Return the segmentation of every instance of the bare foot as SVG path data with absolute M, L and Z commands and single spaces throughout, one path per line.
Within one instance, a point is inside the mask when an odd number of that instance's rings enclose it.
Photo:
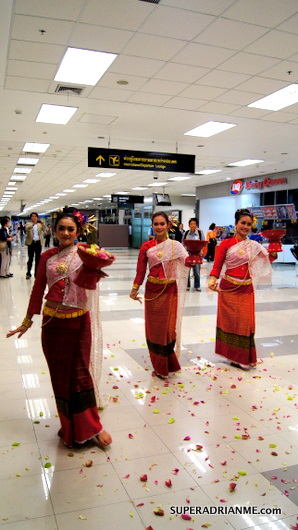
M 106 447 L 112 443 L 112 438 L 110 434 L 105 431 L 102 432 L 102 433 L 96 436 L 97 441 L 100 447 L 102 448 Z

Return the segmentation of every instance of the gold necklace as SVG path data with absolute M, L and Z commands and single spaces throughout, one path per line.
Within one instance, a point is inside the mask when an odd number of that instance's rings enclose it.
M 65 260 L 63 262 L 63 257 L 61 261 L 60 260 L 59 254 L 65 249 L 63 249 L 57 254 L 58 262 L 58 263 L 56 267 L 56 272 L 62 275 L 66 274 L 68 272 L 71 262 L 73 258 L 74 254 L 73 250 L 70 251 L 70 254 L 72 251 L 72 256 L 68 265 L 65 261 Z M 68 257 L 68 253 L 67 256 L 66 255 L 65 259 Z
M 156 253 L 156 255 L 158 258 L 162 258 L 164 254 L 164 252 L 163 251 L 168 238 L 166 238 L 166 239 L 163 243 L 163 245 L 161 249 Z M 156 239 L 156 241 L 156 247 L 158 244 Z
M 245 255 L 246 252 L 244 251 L 246 250 L 240 249 L 238 250 L 238 254 L 242 256 Z M 236 236 L 235 237 L 237 244 L 239 244 L 242 242 L 240 241 L 244 241 L 247 239 L 239 241 Z

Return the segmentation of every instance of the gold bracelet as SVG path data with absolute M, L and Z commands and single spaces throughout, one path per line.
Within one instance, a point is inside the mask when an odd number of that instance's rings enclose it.
M 33 322 L 32 320 L 27 317 L 26 316 L 23 320 L 21 325 L 26 327 L 29 328 L 32 326 Z
M 132 289 L 138 290 L 139 289 L 139 285 L 137 284 L 133 284 Z

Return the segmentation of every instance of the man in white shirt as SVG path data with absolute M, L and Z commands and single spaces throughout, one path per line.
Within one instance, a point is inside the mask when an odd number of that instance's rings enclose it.
M 35 278 L 36 276 L 37 267 L 39 262 L 43 244 L 44 244 L 44 233 L 46 229 L 43 222 L 38 220 L 38 215 L 35 211 L 30 214 L 30 222 L 26 224 L 26 235 L 25 244 L 28 248 L 28 255 L 27 270 L 26 279 L 31 279 L 31 270 L 33 261 L 35 255 Z
M 198 222 L 197 218 L 191 218 L 189 221 L 189 230 L 186 231 L 183 239 L 202 240 L 204 240 L 204 234 L 202 230 L 198 227 Z M 194 274 L 194 286 L 195 290 L 200 292 L 201 291 L 200 284 L 200 264 L 196 264 L 193 268 Z M 190 290 L 190 269 L 189 271 L 188 282 L 187 286 L 187 290 Z

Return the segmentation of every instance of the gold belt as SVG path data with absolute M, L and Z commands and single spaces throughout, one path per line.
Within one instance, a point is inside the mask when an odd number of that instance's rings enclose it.
M 226 275 L 225 274 L 224 279 L 231 283 L 235 285 L 240 285 L 238 286 L 245 285 L 243 286 L 252 284 L 252 279 L 246 280 L 241 281 L 241 280 L 238 281 L 233 279 Z
M 67 319 L 76 318 L 86 313 L 87 311 L 83 309 L 77 311 L 71 312 L 62 312 L 57 310 L 53 308 L 51 308 L 45 305 L 43 308 L 43 314 L 46 315 L 57 318 L 62 319 Z
M 161 284 L 166 284 L 173 283 L 177 280 L 171 280 L 155 278 L 155 277 L 148 276 L 147 280 L 152 283 Z

